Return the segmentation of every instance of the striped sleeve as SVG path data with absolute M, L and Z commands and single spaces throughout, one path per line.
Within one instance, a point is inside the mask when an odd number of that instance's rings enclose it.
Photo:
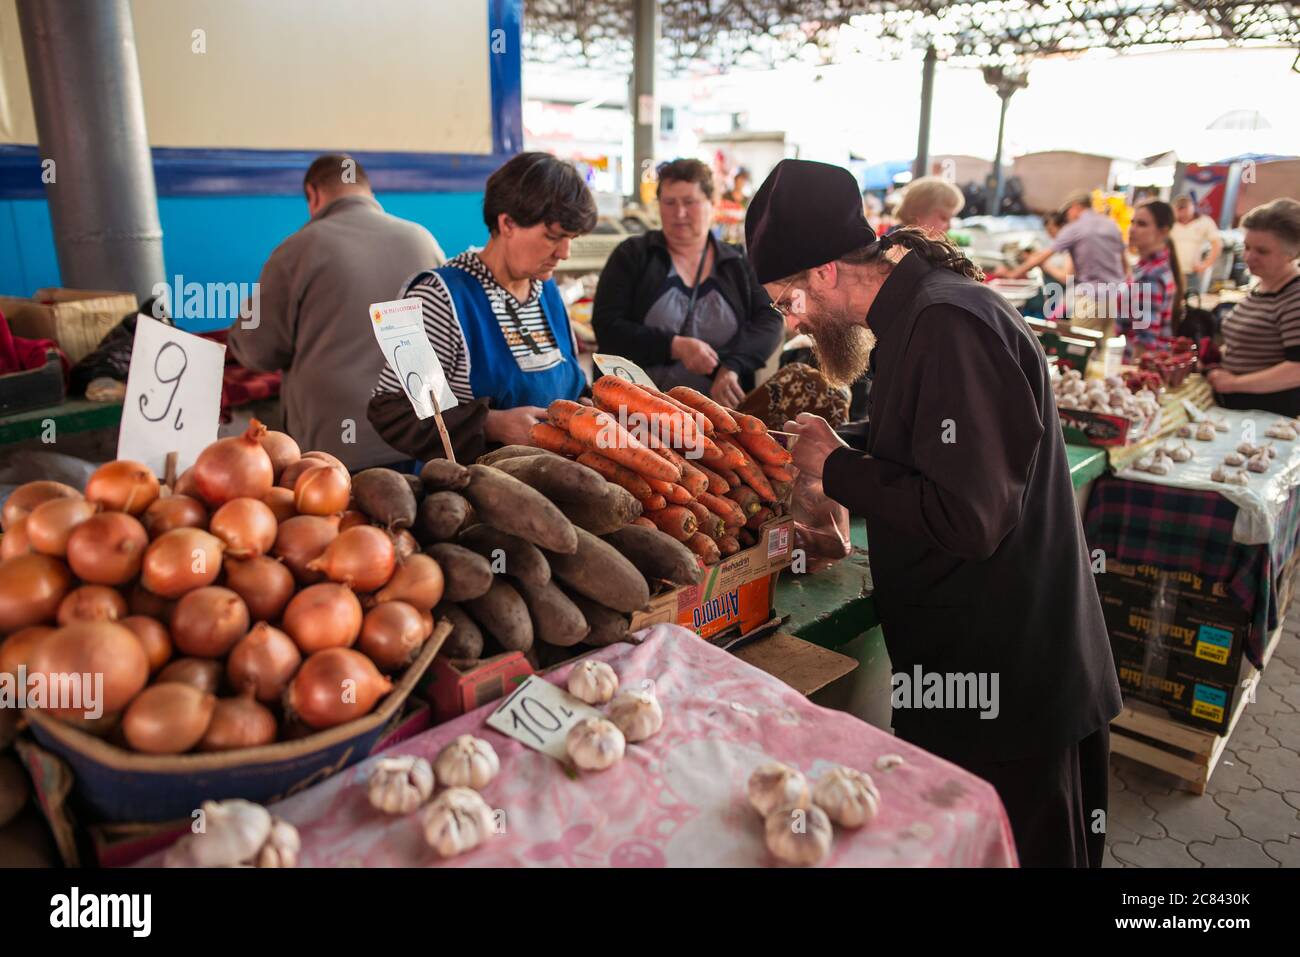
M 424 331 L 437 356 L 452 392 L 460 402 L 467 403 L 474 399 L 470 383 L 470 362 L 467 346 L 447 287 L 435 272 L 404 290 L 403 297 L 414 297 L 421 301 Z M 386 362 L 372 394 L 402 392 L 401 384 L 391 366 Z
M 1277 320 L 1283 346 L 1288 349 L 1300 347 L 1300 281 L 1294 280 L 1279 293 Z

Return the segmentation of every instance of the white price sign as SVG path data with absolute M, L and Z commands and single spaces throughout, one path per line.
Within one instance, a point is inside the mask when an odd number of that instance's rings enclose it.
M 172 452 L 178 453 L 176 468 L 178 473 L 191 466 L 205 447 L 217 439 L 226 346 L 179 330 L 142 314 L 137 319 L 116 457 L 142 462 L 161 477 L 165 474 L 166 456 Z
M 658 387 L 647 373 L 639 366 L 627 359 L 619 356 L 607 354 L 595 353 L 593 357 L 594 364 L 599 368 L 602 374 L 615 376 L 658 391 Z
M 436 412 L 430 394 L 436 395 L 439 409 L 444 411 L 457 405 L 457 400 L 448 383 L 439 361 L 425 333 L 420 299 L 415 298 L 373 304 L 368 308 L 374 333 L 390 367 L 396 375 L 420 419 L 430 418 Z
M 529 746 L 562 762 L 568 761 L 565 743 L 569 730 L 578 722 L 590 717 L 603 717 L 598 711 L 540 676 L 532 675 L 496 708 L 485 722 L 491 727 Z

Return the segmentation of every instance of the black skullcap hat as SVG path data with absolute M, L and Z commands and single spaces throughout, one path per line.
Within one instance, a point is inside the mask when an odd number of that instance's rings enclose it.
M 745 226 L 748 257 L 761 283 L 773 282 L 838 259 L 848 252 L 865 247 L 876 239 L 865 218 L 862 197 L 855 177 L 846 169 L 833 165 L 797 159 L 785 159 L 778 163 L 754 195 L 747 210 Z

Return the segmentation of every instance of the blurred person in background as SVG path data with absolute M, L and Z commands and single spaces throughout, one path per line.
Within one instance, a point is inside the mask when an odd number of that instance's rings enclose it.
M 595 200 L 576 167 L 543 152 L 527 152 L 513 157 L 487 179 L 482 216 L 490 234 L 482 250 L 470 249 L 437 268 L 410 277 L 395 298 L 415 297 L 421 301 L 424 328 L 458 404 L 443 413 L 457 462 L 470 462 L 493 446 L 529 443 L 530 428 L 545 417 L 547 405 L 555 399 L 578 399 L 589 387 L 578 362 L 575 338 L 552 273 L 569 256 L 571 240 L 594 229 L 597 219 Z M 417 460 L 448 456 L 433 418 L 419 419 L 392 368 L 384 361 L 369 402 L 368 418 L 386 441 Z
M 897 212 L 895 229 L 904 226 L 914 226 L 923 230 L 933 239 L 945 239 L 950 229 L 952 220 L 961 212 L 965 204 L 965 198 L 961 190 L 951 183 L 939 177 L 921 177 L 910 182 L 903 190 Z
M 731 188 L 722 195 L 724 199 L 743 208 L 747 206 L 749 201 L 748 189 L 750 181 L 750 173 L 743 167 L 739 167 L 734 174 Z
M 306 172 L 302 186 L 311 220 L 272 251 L 259 277 L 260 310 L 252 322 L 238 321 L 229 330 L 228 349 L 238 364 L 259 371 L 284 370 L 282 386 L 283 429 L 304 449 L 329 451 L 352 470 L 398 463 L 403 457 L 385 442 L 365 418 L 370 390 L 385 361 L 370 326 L 369 305 L 392 299 L 395 288 L 417 271 L 441 265 L 445 256 L 433 236 L 422 226 L 385 213 L 374 197 L 366 172 L 356 160 L 343 154 L 317 156 Z
M 714 184 L 710 169 L 697 159 L 677 159 L 659 166 L 657 190 L 663 227 L 626 240 L 613 251 L 601 274 L 593 302 L 592 325 L 601 351 L 619 355 L 642 367 L 663 391 L 682 384 L 698 390 L 732 409 L 755 384 L 755 372 L 763 366 L 782 342 L 782 321 L 742 252 L 712 235 Z
M 1224 320 L 1222 330 L 1224 345 L 1222 367 L 1207 373 L 1219 405 L 1236 409 L 1258 409 L 1288 416 L 1300 416 L 1300 265 L 1300 202 L 1285 197 L 1252 209 L 1243 219 L 1246 265 L 1256 282 L 1245 299 L 1236 305 Z
M 1064 285 L 1074 273 L 1073 263 L 1069 253 L 1064 251 L 1054 253 L 1042 263 L 1041 268 L 1047 280 Z M 1054 241 L 1066 223 L 1066 218 L 1063 212 L 1058 210 L 1044 217 L 1044 227 L 1050 240 Z
M 877 235 L 883 235 L 885 230 L 884 221 L 884 205 L 880 198 L 869 191 L 862 192 L 863 200 L 864 214 L 871 229 Z
M 1182 317 L 1185 288 L 1177 251 L 1171 239 L 1171 230 L 1175 222 L 1174 208 L 1162 201 L 1150 199 L 1140 204 L 1135 211 L 1129 230 L 1129 245 L 1139 258 L 1134 270 L 1127 303 L 1121 303 L 1121 312 L 1116 318 L 1116 333 L 1126 337 L 1126 360 L 1132 362 L 1146 350 L 1156 347 L 1160 339 L 1172 338 Z
M 1222 242 L 1217 224 L 1207 215 L 1197 213 L 1194 201 L 1190 196 L 1182 195 L 1175 199 L 1173 205 L 1176 221 L 1171 233 L 1178 260 L 1184 272 L 1184 289 L 1203 293 L 1207 292 L 1213 268 L 1222 250 Z

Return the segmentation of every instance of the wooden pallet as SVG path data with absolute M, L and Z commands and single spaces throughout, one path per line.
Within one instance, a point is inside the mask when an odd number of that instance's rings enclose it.
M 1126 701 L 1123 711 L 1111 723 L 1111 751 L 1167 772 L 1189 783 L 1194 794 L 1203 794 L 1236 725 L 1259 684 L 1263 672 L 1247 664 L 1226 733 L 1220 735 L 1179 723 L 1171 718 L 1165 709 L 1140 701 Z M 1264 653 L 1263 665 L 1267 666 L 1285 630 L 1300 630 L 1300 621 L 1287 618 L 1269 637 Z

